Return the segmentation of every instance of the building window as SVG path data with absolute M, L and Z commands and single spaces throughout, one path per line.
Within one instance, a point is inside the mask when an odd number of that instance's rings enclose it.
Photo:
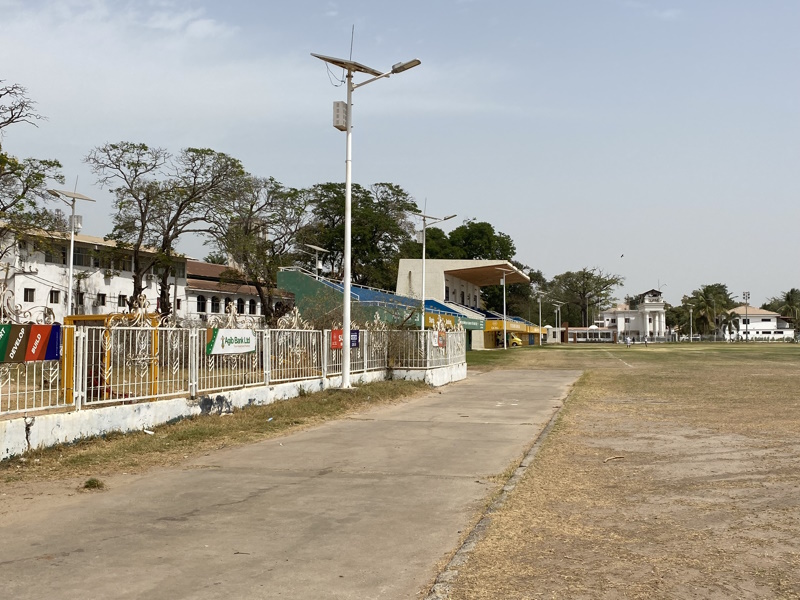
M 176 299 L 175 302 L 175 310 L 180 310 L 181 308 L 181 299 Z
M 200 295 L 197 298 L 197 312 L 200 313 L 205 313 L 207 309 L 206 306 L 206 299 L 204 296 Z
M 446 286 L 445 289 L 445 301 L 449 301 L 449 287 Z
M 611 320 L 611 324 L 616 324 L 616 320 L 617 322 L 616 318 L 612 318 Z
M 245 303 L 244 299 L 238 297 L 237 302 L 237 313 L 240 314 L 244 314 L 245 312 Z
M 465 305 L 465 295 L 464 291 L 461 291 L 460 296 L 460 301 L 461 305 Z
M 98 294 L 96 299 L 97 301 L 97 305 L 100 306 L 106 306 L 106 295 L 105 293 L 101 293 L 99 294 Z
M 748 318 L 746 319 L 742 319 L 741 322 L 743 324 L 750 324 L 750 319 Z
M 473 307 L 476 308 L 478 307 L 478 302 L 477 295 L 473 295 Z
M 96 268 L 100 266 L 100 262 L 91 249 L 84 247 L 79 247 L 75 246 L 73 254 L 73 263 L 75 266 L 94 267 Z
M 629 324 L 630 322 L 630 318 L 625 318 L 625 324 Z
M 121 294 L 118 296 L 117 303 L 119 309 L 127 307 L 127 297 L 125 294 Z
M 772 320 L 769 318 L 762 318 L 761 321 L 764 322 L 769 322 Z
M 65 265 L 67 264 L 67 251 L 66 247 L 56 247 L 54 248 L 49 248 L 45 250 L 45 262 L 50 263 Z
M 78 292 L 76 296 L 76 306 L 84 306 L 85 298 L 85 292 Z
M 219 313 L 220 311 L 220 301 L 218 297 L 212 297 L 211 302 L 211 312 L 214 313 Z
M 114 263 L 116 267 L 120 271 L 125 271 L 132 272 L 132 257 L 116 257 Z
M 59 290 L 50 290 L 49 295 L 49 303 L 52 304 L 58 304 L 60 300 L 60 294 Z
M 256 301 L 252 298 L 249 302 L 249 314 L 251 315 L 255 315 L 256 313 Z
M 24 301 L 27 302 L 34 302 L 35 300 L 35 289 L 33 288 L 24 288 Z

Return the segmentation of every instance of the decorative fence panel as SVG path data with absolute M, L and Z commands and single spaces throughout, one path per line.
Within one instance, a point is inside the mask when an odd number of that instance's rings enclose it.
M 241 354 L 206 354 L 205 329 L 160 326 L 62 326 L 61 359 L 23 363 L 0 363 L 0 417 L 53 409 L 78 409 L 117 403 L 136 402 L 181 396 L 194 396 L 215 391 L 335 376 L 342 373 L 342 349 L 331 349 L 331 331 L 300 329 L 255 330 L 255 351 Z M 360 329 L 358 346 L 350 349 L 350 373 L 388 369 L 426 369 L 465 362 L 466 332 L 412 331 L 388 330 L 380 326 L 375 329 Z
M 271 382 L 282 382 L 323 377 L 323 332 L 315 330 L 270 330 L 270 371 L 269 376 Z
M 62 366 L 62 360 L 45 360 L 32 362 L 14 363 L 0 363 L 0 415 L 9 414 L 24 414 L 30 412 L 68 407 L 72 406 L 73 399 L 71 395 L 66 394 L 67 377 Z M 60 356 L 64 357 L 64 348 L 67 337 L 72 341 L 72 327 L 61 327 Z

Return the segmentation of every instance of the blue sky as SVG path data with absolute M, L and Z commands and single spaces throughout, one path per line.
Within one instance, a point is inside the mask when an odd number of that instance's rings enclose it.
M 187 146 L 214 148 L 240 158 L 249 171 L 297 187 L 344 179 L 345 136 L 331 126 L 331 103 L 344 98 L 345 88 L 333 86 L 324 65 L 309 53 L 349 56 L 351 27 L 356 26 L 352 58 L 380 70 L 416 57 L 423 65 L 354 92 L 353 177 L 360 184 L 388 181 L 404 186 L 433 215 L 459 214 L 453 226 L 468 218 L 490 222 L 515 240 L 518 260 L 551 276 L 569 270 L 595 266 L 627 278 L 619 297 L 659 286 L 672 304 L 702 284 L 722 282 L 736 295 L 749 289 L 753 305 L 800 283 L 796 225 L 800 220 L 800 78 L 800 2 L 785 1 L 483 0 L 258 2 L 194 0 L 0 0 L 0 79 L 25 85 L 47 119 L 38 126 L 7 129 L 3 147 L 15 155 L 59 158 L 71 187 L 100 201 L 84 214 L 84 233 L 103 236 L 110 228 L 111 199 L 81 161 L 92 147 L 117 140 L 139 141 L 176 151 Z M 201 258 L 208 250 L 200 240 L 184 240 L 182 250 Z

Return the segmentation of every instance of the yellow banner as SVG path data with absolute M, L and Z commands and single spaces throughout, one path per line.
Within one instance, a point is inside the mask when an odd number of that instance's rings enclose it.
M 504 327 L 504 320 L 485 320 L 485 331 L 503 331 Z M 528 327 L 524 324 L 516 321 L 506 320 L 506 331 L 515 331 L 526 332 Z
M 455 317 L 451 315 L 445 315 L 437 313 L 431 313 L 425 312 L 425 328 L 430 329 L 435 329 L 440 317 L 446 326 L 451 328 L 455 327 Z

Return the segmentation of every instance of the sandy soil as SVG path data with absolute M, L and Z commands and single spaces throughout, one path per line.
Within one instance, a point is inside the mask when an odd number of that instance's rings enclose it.
M 598 599 L 710 598 L 715 599 L 800 598 L 800 430 L 793 386 L 798 375 L 797 366 L 760 364 L 758 372 L 737 362 L 706 371 L 652 363 L 636 363 L 636 355 L 624 356 L 632 367 L 619 372 L 590 372 L 568 401 L 561 419 L 523 479 L 502 509 L 493 515 L 486 535 L 473 552 L 449 591 L 452 600 L 553 598 Z M 753 384 L 737 388 L 735 378 L 745 378 Z M 691 385 L 674 384 L 681 378 L 693 377 Z

